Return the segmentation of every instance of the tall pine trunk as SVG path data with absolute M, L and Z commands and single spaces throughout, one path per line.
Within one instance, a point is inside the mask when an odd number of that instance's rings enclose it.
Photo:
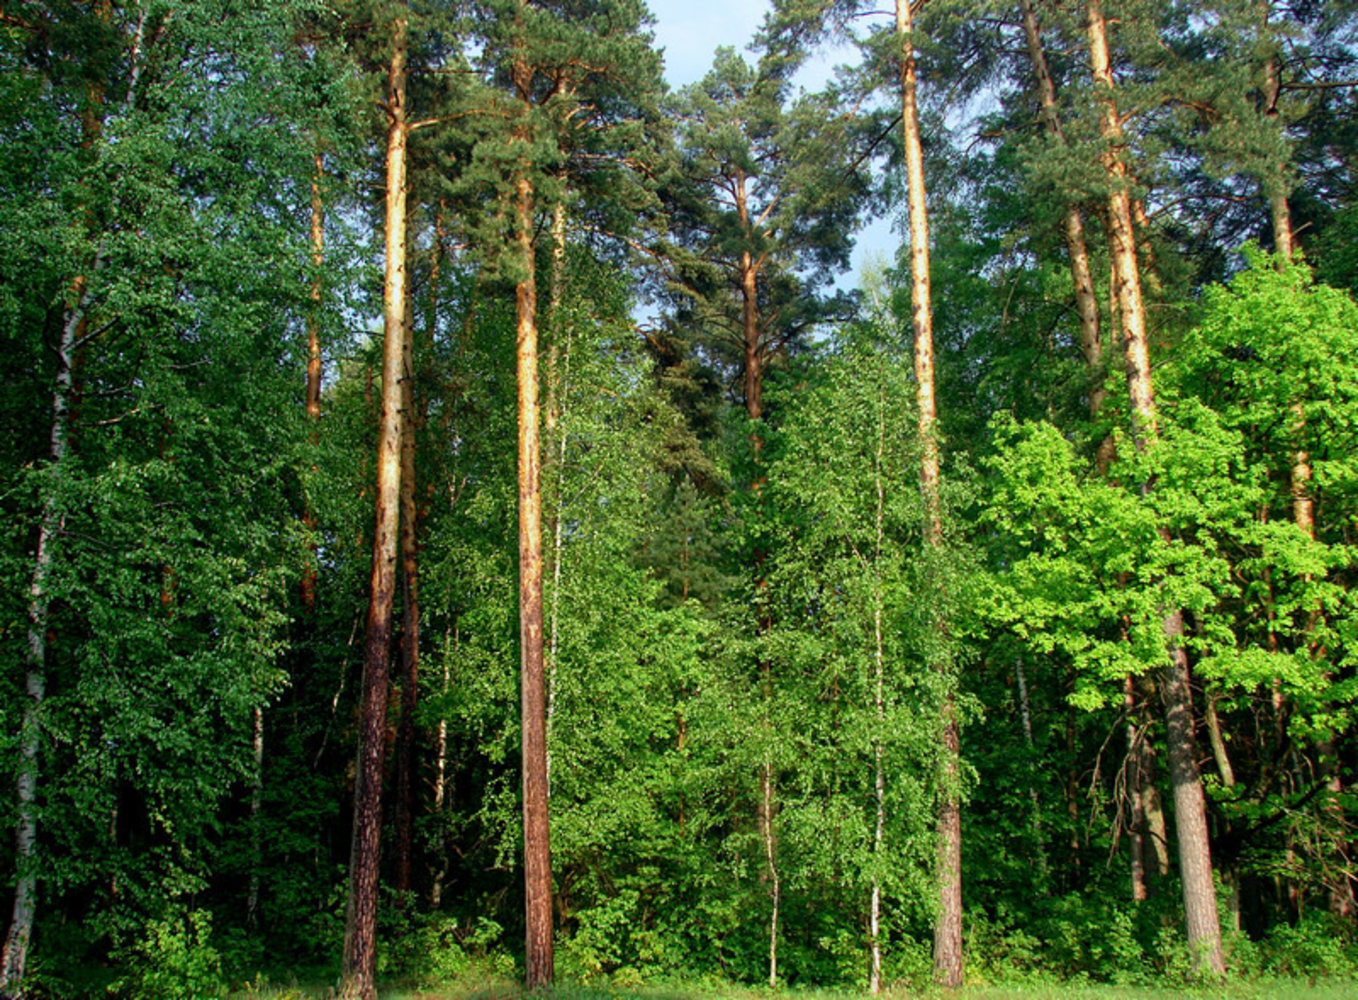
M 406 156 L 408 133 L 406 114 L 406 57 L 408 20 L 403 12 L 393 23 L 392 55 L 388 71 L 383 366 L 370 598 L 367 616 L 354 796 L 354 811 L 342 976 L 342 996 L 347 1000 L 375 1000 L 375 945 L 381 829 L 381 802 L 390 652 L 397 554 L 401 482 L 402 392 L 404 344 L 407 335 L 406 256 Z
M 940 465 L 935 384 L 928 224 L 922 146 L 916 96 L 917 76 L 910 0 L 896 0 L 896 24 L 899 44 L 902 117 L 908 200 L 914 358 L 921 450 L 920 481 L 925 507 L 925 539 L 931 558 L 941 557 L 943 534 L 939 487 Z M 962 948 L 961 839 L 960 796 L 958 785 L 960 743 L 954 696 L 950 690 L 945 693 L 939 719 L 941 755 L 937 828 L 937 870 L 938 908 L 934 938 L 934 980 L 950 989 L 963 985 Z M 944 676 L 950 667 L 941 661 L 930 666 Z M 938 621 L 939 631 L 946 631 L 947 621 Z M 945 677 L 945 687 L 950 687 L 951 679 Z
M 524 274 L 516 289 L 517 330 L 518 494 L 522 761 L 526 939 L 525 970 L 527 987 L 533 989 L 549 986 L 553 978 L 553 931 L 547 766 L 540 465 L 538 343 L 534 249 L 534 188 L 527 176 L 520 176 L 516 184 L 517 240 Z
M 396 861 L 394 887 L 403 901 L 411 886 L 415 800 L 415 716 L 418 698 L 420 618 L 418 558 L 418 513 L 416 499 L 416 462 L 413 338 L 408 330 L 403 346 L 400 512 L 400 552 L 402 583 L 401 680 L 401 708 L 397 736 Z
M 563 572 L 566 469 L 568 438 L 564 424 L 570 387 L 571 333 L 562 319 L 566 256 L 566 211 L 564 203 L 558 200 L 552 208 L 551 285 L 549 295 L 548 320 L 551 339 L 547 362 L 545 429 L 548 445 L 548 470 L 555 483 L 550 522 L 552 579 L 546 654 L 547 714 L 546 722 L 548 795 L 550 800 L 552 732 L 557 686 L 558 655 L 560 643 L 560 613 Z
M 1161 616 L 1167 661 L 1162 688 L 1171 779 L 1174 795 L 1176 832 L 1188 941 L 1197 968 L 1219 976 L 1224 970 L 1203 791 L 1197 765 L 1189 669 L 1181 609 L 1165 608 Z M 1110 251 L 1117 285 L 1134 444 L 1139 452 L 1156 446 L 1158 426 L 1134 230 L 1128 172 L 1120 151 L 1124 142 L 1111 69 L 1106 24 L 1100 0 L 1087 0 L 1088 37 L 1094 82 L 1100 105 L 1100 130 L 1105 146 L 1103 161 L 1110 183 L 1108 222 Z
M 1091 417 L 1097 417 L 1102 407 L 1104 392 L 1102 381 L 1103 369 L 1103 355 L 1098 303 L 1095 295 L 1082 215 L 1078 205 L 1071 203 L 1066 206 L 1063 223 L 1078 316 L 1080 323 L 1080 344 L 1090 378 L 1089 407 Z M 1043 121 L 1049 137 L 1059 145 L 1065 146 L 1065 138 L 1060 119 L 1055 85 L 1042 41 L 1040 24 L 1033 0 L 1020 0 L 1025 36 L 1036 82 Z

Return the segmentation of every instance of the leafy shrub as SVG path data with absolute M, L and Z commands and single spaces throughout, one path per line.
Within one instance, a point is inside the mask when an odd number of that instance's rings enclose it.
M 218 1000 L 226 995 L 227 987 L 223 977 L 221 957 L 211 943 L 211 913 L 201 910 L 194 910 L 147 922 L 143 938 L 116 955 L 129 970 L 128 974 L 110 987 L 111 994 L 127 1000 Z
M 406 911 L 391 915 L 384 921 L 384 932 L 379 936 L 378 969 L 380 974 L 408 980 L 421 988 L 445 985 L 473 973 L 484 976 L 511 976 L 514 972 L 513 959 L 497 949 L 503 930 L 499 924 L 485 917 L 473 919 L 440 913 L 426 914 Z
M 1349 979 L 1358 977 L 1358 947 L 1351 924 L 1328 914 L 1311 916 L 1295 925 L 1280 924 L 1271 929 L 1259 945 L 1261 955 L 1260 972 L 1271 976 L 1303 978 L 1313 983 L 1320 979 Z

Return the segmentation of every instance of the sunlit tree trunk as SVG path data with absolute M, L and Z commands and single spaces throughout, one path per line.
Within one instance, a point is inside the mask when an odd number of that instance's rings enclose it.
M 538 343 L 534 234 L 534 187 L 527 174 L 519 174 L 515 190 L 516 236 L 522 275 L 516 289 L 516 337 L 518 448 L 518 496 L 522 770 L 526 927 L 525 980 L 530 990 L 548 986 L 553 980 L 553 932 L 546 732 L 546 690 L 544 652 Z M 531 99 L 532 70 L 518 62 L 513 69 L 519 98 L 526 106 Z M 524 131 L 517 139 L 526 144 L 530 138 Z
M 367 616 L 354 796 L 354 811 L 341 993 L 345 1000 L 375 1000 L 376 926 L 380 850 L 383 759 L 400 508 L 402 396 L 404 342 L 407 335 L 406 256 L 406 154 L 408 135 L 406 112 L 406 75 L 407 19 L 403 12 L 393 22 L 392 54 L 388 70 L 383 364 L 370 599 Z
M 1188 941 L 1198 968 L 1217 975 L 1225 973 L 1211 864 L 1204 795 L 1197 766 L 1189 670 L 1181 609 L 1171 607 L 1163 612 L 1162 624 L 1168 662 L 1161 691 L 1166 713 L 1166 736 L 1174 797 L 1176 830 Z M 1110 182 L 1108 221 L 1110 251 L 1117 281 L 1134 444 L 1140 452 L 1154 447 L 1159 434 L 1134 233 L 1128 173 L 1121 152 L 1124 143 L 1110 62 L 1106 23 L 1100 0 L 1087 0 L 1089 47 L 1095 87 L 1100 104 L 1100 131 L 1105 144 L 1104 167 Z
M 1295 242 L 1288 198 L 1288 188 L 1285 165 L 1277 164 L 1263 179 L 1264 192 L 1269 203 L 1276 252 L 1286 260 L 1291 260 L 1295 253 Z M 1282 89 L 1282 69 L 1280 57 L 1275 53 L 1267 58 L 1264 65 L 1263 108 L 1264 118 L 1279 124 L 1280 115 L 1278 105 Z M 1263 4 L 1264 13 L 1263 35 L 1267 33 L 1268 4 Z
M 759 321 L 758 286 L 762 262 L 749 249 L 741 252 L 737 273 L 743 360 L 743 386 L 746 415 L 751 422 L 750 441 L 753 467 L 752 486 L 757 495 L 764 488 L 765 480 L 761 461 L 764 434 L 759 424 L 763 417 L 762 392 L 765 360 Z M 760 766 L 757 824 L 764 854 L 764 869 L 760 874 L 770 896 L 768 983 L 771 989 L 777 985 L 782 880 L 778 865 L 777 836 L 775 817 L 777 802 L 774 767 L 770 749 Z M 755 581 L 757 629 L 762 636 L 770 631 L 768 582 L 765 569 L 766 551 L 757 551 L 752 555 Z M 733 180 L 735 205 L 743 236 L 749 238 L 754 230 L 749 205 L 749 177 L 738 169 Z M 772 664 L 762 653 L 759 668 L 765 711 L 764 726 L 766 733 L 772 728 L 769 713 L 774 695 Z
M 562 310 L 566 257 L 566 208 L 560 200 L 553 207 L 551 261 L 551 282 L 548 311 L 551 340 L 548 356 L 547 397 L 545 427 L 555 488 L 552 503 L 550 531 L 552 541 L 551 560 L 552 581 L 546 656 L 547 690 L 547 763 L 548 793 L 550 797 L 553 732 L 557 683 L 558 654 L 560 642 L 560 611 L 564 548 L 564 512 L 568 436 L 563 425 L 570 385 L 571 332 L 563 322 Z
M 902 118 L 908 200 L 914 358 L 921 446 L 920 481 L 925 504 L 926 544 L 935 553 L 941 552 L 943 536 L 939 487 L 940 465 L 934 368 L 929 239 L 922 146 L 916 97 L 917 77 L 912 15 L 908 0 L 896 0 L 896 24 L 899 43 Z M 960 744 L 954 697 L 946 693 L 940 715 L 941 757 L 937 830 L 937 869 L 938 909 L 934 939 L 934 979 L 943 986 L 960 988 L 963 979 L 962 954 L 961 837 L 958 759 Z M 945 663 L 932 665 L 940 674 L 949 671 Z M 946 630 L 946 622 L 939 622 L 940 629 Z

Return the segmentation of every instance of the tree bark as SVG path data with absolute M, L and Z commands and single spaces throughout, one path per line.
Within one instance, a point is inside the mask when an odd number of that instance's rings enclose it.
M 1189 946 L 1197 969 L 1220 976 L 1224 971 L 1203 793 L 1197 767 L 1187 652 L 1185 648 L 1182 612 L 1177 608 L 1164 611 L 1162 626 L 1168 660 L 1163 688 L 1172 787 L 1174 791 L 1176 831 Z M 1154 447 L 1159 435 L 1133 223 L 1128 172 L 1121 152 L 1125 143 L 1117 107 L 1107 39 L 1107 27 L 1100 0 L 1086 0 L 1091 69 L 1100 106 L 1100 132 L 1105 145 L 1103 163 L 1110 182 L 1108 221 L 1110 251 L 1118 288 L 1133 439 L 1138 452 Z M 1168 542 L 1168 531 L 1160 530 Z
M 319 421 L 321 409 L 322 367 L 321 334 L 321 306 L 323 289 L 322 268 L 324 261 L 324 205 L 322 197 L 323 155 L 317 151 L 314 160 L 315 170 L 311 187 L 311 247 L 314 272 L 309 293 L 311 304 L 306 321 L 308 357 L 306 375 L 305 407 L 309 425 L 309 438 L 313 446 L 319 442 Z M 303 609 L 308 615 L 314 612 L 316 596 L 316 545 L 314 539 L 316 524 L 314 511 L 308 494 L 303 501 L 303 523 L 311 539 L 307 544 L 312 556 L 303 570 L 300 586 Z
M 570 385 L 571 334 L 563 327 L 561 307 L 564 290 L 566 246 L 566 213 L 564 204 L 558 200 L 553 207 L 551 261 L 551 285 L 549 295 L 549 327 L 551 338 L 548 360 L 547 406 L 544 417 L 549 449 L 549 460 L 554 466 L 555 482 L 550 531 L 552 539 L 551 566 L 552 581 L 546 659 L 547 708 L 547 764 L 548 794 L 550 799 L 552 730 L 556 696 L 564 536 L 563 532 L 568 438 L 563 425 Z
M 553 980 L 553 934 L 546 731 L 540 464 L 538 343 L 533 229 L 534 193 L 532 182 L 521 174 L 516 184 L 517 239 L 524 276 L 516 288 L 517 327 L 519 564 L 522 760 L 526 927 L 525 980 L 529 989 L 547 987 Z M 521 85 L 521 97 L 527 100 L 527 84 Z
M 18 741 L 19 755 L 16 782 L 18 820 L 15 837 L 15 865 L 17 873 L 11 919 L 0 959 L 0 996 L 21 998 L 37 902 L 36 850 L 37 846 L 37 799 L 43 706 L 45 698 L 48 633 L 48 581 L 53 567 L 53 547 L 65 524 L 59 494 L 68 452 L 68 426 L 74 348 L 86 325 L 89 294 L 89 280 L 82 276 L 73 281 L 72 292 L 76 300 L 64 318 L 58 346 L 49 446 L 50 460 L 34 565 L 29 588 L 25 697 Z
M 375 1000 L 375 944 L 381 828 L 381 799 L 389 673 L 389 659 L 396 570 L 401 482 L 402 390 L 404 343 L 407 334 L 406 257 L 406 154 L 408 135 L 405 86 L 408 20 L 403 13 L 393 23 L 392 54 L 388 71 L 383 366 L 370 600 L 367 617 L 354 798 L 354 811 L 341 995 L 346 1000 Z
M 1082 215 L 1078 205 L 1068 203 L 1063 221 L 1077 311 L 1080 322 L 1080 343 L 1090 377 L 1089 406 L 1091 417 L 1097 417 L 1102 408 L 1105 394 L 1103 386 L 1103 356 L 1098 303 L 1095 295 Z M 1020 0 L 1026 41 L 1033 66 L 1044 125 L 1052 140 L 1064 147 L 1065 139 L 1060 120 L 1055 86 L 1041 39 L 1041 30 L 1033 0 Z
M 1171 636 L 1182 636 L 1181 612 L 1175 610 L 1166 616 L 1165 631 L 1171 660 L 1163 690 L 1166 712 L 1167 743 L 1175 810 L 1176 838 L 1178 848 L 1188 942 L 1197 969 L 1219 976 L 1225 972 L 1215 887 L 1213 880 L 1204 796 L 1196 762 L 1196 742 L 1194 738 L 1188 657 L 1184 648 L 1170 640 Z
M 895 9 L 899 47 L 902 117 L 908 199 L 914 357 L 921 448 L 920 483 L 925 505 L 925 543 L 934 554 L 941 552 L 943 532 L 939 487 L 940 465 L 934 368 L 929 237 L 922 146 L 916 97 L 917 74 L 910 0 L 897 0 Z M 939 810 L 937 824 L 937 878 L 939 905 L 934 940 L 934 978 L 941 986 L 960 987 L 963 981 L 962 950 L 961 835 L 958 778 L 959 737 L 953 694 L 946 693 L 940 716 L 940 743 L 942 750 L 939 779 Z M 934 670 L 947 674 L 947 664 L 935 663 Z
M 1043 893 L 1047 891 L 1049 876 L 1049 864 L 1045 847 L 1045 838 L 1041 815 L 1041 806 L 1038 790 L 1032 776 L 1034 766 L 1032 760 L 1036 750 L 1032 726 L 1030 700 L 1024 667 L 1021 658 L 1016 663 L 1016 680 L 1020 698 L 1020 718 L 1026 746 L 1030 756 L 1028 788 L 1029 798 L 1032 809 L 1031 823 L 1034 839 L 1035 859 Z
M 246 921 L 247 930 L 252 933 L 257 929 L 259 901 L 261 882 L 260 873 L 263 857 L 263 843 L 261 823 L 263 788 L 264 734 L 263 708 L 257 705 L 252 712 L 252 764 L 250 808 L 251 867 L 248 885 Z
M 402 416 L 401 435 L 400 532 L 403 603 L 401 642 L 401 710 L 397 736 L 397 762 L 396 859 L 394 887 L 403 902 L 410 889 L 411 880 L 415 802 L 415 720 L 418 698 L 420 619 L 418 558 L 418 511 L 416 501 L 416 450 L 414 410 L 413 338 L 408 330 L 403 345 L 401 393 Z
M 885 384 L 884 379 L 880 384 L 877 409 L 878 419 L 874 473 L 876 493 L 875 518 L 875 533 L 872 570 L 873 598 L 874 713 L 877 730 L 873 740 L 873 780 L 875 813 L 872 856 L 874 867 L 871 882 L 869 925 L 870 947 L 870 992 L 875 995 L 882 990 L 881 921 L 881 889 L 879 871 L 884 849 L 886 812 L 885 803 L 885 776 L 883 735 L 886 725 L 885 653 L 884 636 L 884 597 L 882 588 L 881 569 L 885 538 L 885 506 L 886 490 L 884 461 L 886 437 L 886 411 Z
M 1269 202 L 1276 253 L 1286 260 L 1291 260 L 1295 253 L 1295 243 L 1288 199 L 1288 189 L 1283 166 L 1279 163 L 1261 182 Z M 1278 105 L 1282 85 L 1281 78 L 1281 61 L 1276 53 L 1269 56 L 1265 62 L 1265 79 L 1263 93 L 1265 118 L 1276 123 L 1280 117 Z M 1267 26 L 1267 5 L 1263 5 L 1265 30 Z
M 444 713 L 440 713 L 435 742 L 435 771 L 432 808 L 436 817 L 441 817 L 447 800 L 448 738 L 447 720 Z M 441 822 L 437 866 L 433 873 L 430 891 L 430 908 L 436 912 L 441 908 L 444 883 L 447 873 L 447 853 Z M 460 636 L 451 620 L 445 632 L 444 651 L 442 669 L 442 694 L 446 697 L 450 686 L 453 651 L 460 647 Z
M 1126 735 L 1128 743 L 1125 771 L 1126 796 L 1129 807 L 1128 829 L 1129 833 L 1131 894 L 1134 902 L 1144 901 L 1148 896 L 1145 866 L 1145 845 L 1146 818 L 1143 788 L 1145 777 L 1142 760 L 1145 735 L 1137 720 L 1134 677 L 1129 674 L 1124 681 L 1124 709 L 1126 717 Z

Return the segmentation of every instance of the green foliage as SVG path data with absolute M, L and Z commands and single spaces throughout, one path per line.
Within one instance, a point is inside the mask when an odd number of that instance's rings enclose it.
M 211 943 L 211 915 L 204 911 L 196 910 L 175 914 L 162 920 L 151 920 L 145 925 L 144 937 L 126 948 L 119 956 L 131 970 L 131 974 L 110 987 L 110 994 L 130 1000 L 218 1000 L 226 995 L 227 985 L 223 979 L 221 957 Z
M 411 16 L 413 386 L 422 618 L 416 871 L 411 892 L 382 906 L 380 965 L 391 981 L 468 992 L 511 974 L 521 944 L 512 294 L 528 263 L 511 244 L 515 182 L 530 179 L 543 345 L 553 831 L 560 969 L 587 997 L 668 979 L 735 996 L 766 977 L 775 874 L 781 979 L 801 989 L 866 983 L 868 900 L 880 888 L 886 981 L 927 989 L 941 703 L 955 697 L 963 714 L 968 976 L 1031 995 L 1052 979 L 1143 987 L 1182 984 L 1192 965 L 1177 922 L 1173 872 L 1139 905 L 1126 900 L 1126 727 L 1143 724 L 1155 785 L 1162 731 L 1139 711 L 1164 657 L 1164 609 L 1185 609 L 1187 650 L 1216 751 L 1206 773 L 1213 847 L 1223 882 L 1248 901 L 1232 969 L 1246 980 L 1358 976 L 1352 925 L 1315 912 L 1352 887 L 1357 384 L 1352 368 L 1358 316 L 1350 296 L 1252 248 L 1230 286 L 1195 289 L 1232 265 L 1237 232 L 1260 230 L 1264 197 L 1287 189 L 1325 281 L 1353 286 L 1349 90 L 1351 15 L 1325 3 L 1257 15 L 1257 6 L 1133 4 L 1118 12 L 1114 49 L 1149 289 L 1162 433 L 1143 455 L 1114 429 L 1118 457 L 1103 475 L 1089 454 L 1124 408 L 1087 420 L 1089 389 L 1104 378 L 1079 356 L 1061 222 L 1071 204 L 1084 210 L 1096 274 L 1107 256 L 1092 207 L 1109 189 L 1076 10 L 1044 9 L 1065 138 L 1038 138 L 1033 94 L 998 7 L 930 4 L 916 36 L 927 84 L 988 95 L 986 132 L 965 156 L 941 127 L 930 136 L 938 341 L 950 535 L 940 553 L 925 552 L 909 351 L 883 328 L 843 324 L 853 296 L 824 294 L 877 187 L 872 157 L 894 131 L 890 114 L 858 115 L 854 88 L 897 68 L 890 24 L 858 28 L 859 3 L 779 3 L 754 63 L 725 48 L 702 84 L 664 99 L 644 6 L 630 1 L 445 5 L 114 3 L 7 5 L 0 39 L 0 509 L 10 527 L 0 542 L 0 779 L 19 775 L 37 532 L 56 525 L 43 585 L 44 696 L 39 709 L 36 991 L 54 996 L 217 997 L 261 968 L 330 979 L 341 936 L 357 649 L 368 582 L 379 337 L 365 333 L 378 300 L 373 95 L 395 14 Z M 795 95 L 790 75 L 812 41 L 834 34 L 863 41 L 868 62 L 824 92 Z M 313 329 L 327 361 L 321 421 L 306 420 L 299 395 Z M 636 336 L 635 288 L 664 282 L 669 315 Z M 668 254 L 665 278 L 635 274 L 617 236 Z M 747 346 L 737 276 L 755 261 L 756 342 Z M 1275 51 L 1291 81 L 1270 108 L 1261 70 Z M 568 209 L 565 259 L 544 244 L 556 204 Z M 313 183 L 323 216 L 323 260 L 310 242 Z M 64 328 L 79 339 L 68 368 L 53 350 Z M 758 376 L 763 407 L 748 404 L 738 374 Z M 768 838 L 758 826 L 766 772 L 773 806 Z M 52 461 L 54 423 L 71 447 Z

